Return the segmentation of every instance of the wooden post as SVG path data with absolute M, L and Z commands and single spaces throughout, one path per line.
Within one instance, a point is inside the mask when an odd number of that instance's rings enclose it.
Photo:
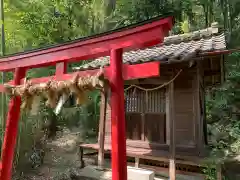
M 221 164 L 217 164 L 216 166 L 217 180 L 222 180 L 222 171 Z
M 126 141 L 125 122 L 125 118 L 124 97 L 124 93 L 122 69 L 122 53 L 123 53 L 122 49 L 113 49 L 112 51 L 111 49 L 110 59 L 110 63 L 111 75 L 110 79 L 111 95 L 111 132 L 112 152 L 111 150 L 112 156 L 112 180 L 127 180 L 126 155 Z
M 20 114 L 21 97 L 14 97 L 10 100 L 9 104 L 9 108 L 7 118 L 6 127 L 3 145 L 2 146 L 2 169 L 0 173 L 0 179 L 3 180 L 11 180 L 12 166 L 14 155 L 18 130 L 18 126 Z M 14 85 L 18 85 L 21 83 L 21 79 L 25 77 L 27 71 L 23 68 L 18 68 L 15 70 L 14 81 Z
M 169 147 L 170 145 L 170 140 L 171 136 L 170 133 L 171 129 L 170 125 L 171 113 L 170 109 L 171 111 L 170 96 L 170 86 L 168 86 L 166 92 L 166 105 L 165 103 L 166 111 L 166 143 Z
M 135 157 L 135 167 L 138 168 L 139 168 L 140 163 L 140 159 L 141 158 Z
M 63 74 L 67 73 L 67 63 L 63 62 L 61 63 L 57 63 L 56 66 L 56 72 L 55 73 L 57 77 L 61 77 Z
M 168 113 L 169 111 L 169 117 L 170 123 L 169 121 L 170 127 L 170 149 L 169 147 L 170 153 L 169 172 L 169 174 L 170 180 L 176 180 L 176 169 L 175 152 L 175 130 L 176 130 L 175 126 L 175 122 L 174 99 L 174 82 L 171 82 L 168 88 L 169 105 L 168 109 L 169 107 Z
M 203 120 L 201 117 L 201 101 L 200 97 L 201 79 L 201 67 L 199 62 L 197 62 L 196 71 L 196 75 L 193 80 L 192 83 L 193 86 L 195 90 L 194 93 L 193 101 L 194 115 L 194 120 L 195 126 L 194 124 L 195 132 L 195 138 L 196 146 L 198 153 L 197 155 L 199 155 L 202 153 L 204 145 L 202 144 L 204 143 L 203 138 Z
M 100 114 L 99 129 L 98 144 L 99 142 L 98 159 L 98 165 L 100 169 L 103 168 L 104 164 L 104 151 L 105 135 L 105 129 L 106 117 L 107 101 L 107 92 L 106 90 L 103 92 L 101 92 L 101 97 Z

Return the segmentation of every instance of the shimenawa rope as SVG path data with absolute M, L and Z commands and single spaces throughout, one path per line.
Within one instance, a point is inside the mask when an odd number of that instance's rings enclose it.
M 128 87 L 123 90 L 126 91 L 127 91 L 132 88 L 136 88 L 144 91 L 152 91 L 160 89 L 168 85 L 174 81 L 180 74 L 182 71 L 182 69 L 180 69 L 178 73 L 169 81 L 165 83 L 164 83 L 161 85 L 154 88 L 145 88 L 135 85 L 131 85 Z

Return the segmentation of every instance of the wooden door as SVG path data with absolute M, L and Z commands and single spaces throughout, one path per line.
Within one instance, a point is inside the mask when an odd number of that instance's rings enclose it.
M 127 139 L 132 140 L 142 141 L 147 143 L 151 142 L 161 144 L 166 144 L 166 125 L 165 96 L 165 88 L 147 91 L 136 88 L 132 88 L 127 91 L 125 95 L 126 117 L 126 129 Z M 151 86 L 142 86 L 140 87 L 147 89 L 154 88 Z

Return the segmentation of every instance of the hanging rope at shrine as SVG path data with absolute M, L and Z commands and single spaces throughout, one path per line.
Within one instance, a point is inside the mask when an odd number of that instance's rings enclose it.
M 174 81 L 180 74 L 182 71 L 182 69 L 180 69 L 176 75 L 169 81 L 165 83 L 164 83 L 161 85 L 154 88 L 144 88 L 140 86 L 135 85 L 131 85 L 128 87 L 123 90 L 126 91 L 127 91 L 132 88 L 136 88 L 144 91 L 152 91 L 160 89 L 168 85 Z
M 144 88 L 140 86 L 135 85 L 131 85 L 128 87 L 124 89 L 124 91 L 128 91 L 129 89 L 134 88 L 133 95 L 135 95 L 136 91 L 136 89 L 141 89 L 139 90 L 145 91 L 146 95 L 146 102 L 148 102 L 148 92 L 150 91 L 154 91 L 162 88 L 170 84 L 181 74 L 182 70 L 181 68 L 176 75 L 169 81 L 165 83 L 164 83 L 161 85 L 154 88 Z
M 56 108 L 61 100 L 63 104 L 69 96 L 73 94 L 76 96 L 76 104 L 81 105 L 87 102 L 88 99 L 87 92 L 95 90 L 104 90 L 106 84 L 106 80 L 104 78 L 103 70 L 102 69 L 95 75 L 91 76 L 81 77 L 77 74 L 71 79 L 67 81 L 60 81 L 50 80 L 46 83 L 34 84 L 29 79 L 27 82 L 26 78 L 23 85 L 15 86 L 7 84 L 4 85 L 5 89 L 5 92 L 9 95 L 14 97 L 19 96 L 23 99 L 22 106 L 23 110 L 29 111 L 33 110 L 36 111 L 38 106 L 40 103 L 41 98 L 47 98 L 46 105 L 52 108 Z

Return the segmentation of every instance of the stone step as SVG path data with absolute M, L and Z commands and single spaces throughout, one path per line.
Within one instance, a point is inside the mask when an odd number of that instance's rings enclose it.
M 139 168 L 132 167 L 128 166 L 127 168 L 128 180 L 154 180 L 155 173 L 154 172 L 154 171 L 147 170 Z
M 104 180 L 110 180 L 112 176 L 111 177 L 112 173 L 110 169 L 99 170 L 96 166 L 88 166 L 80 170 L 80 175 L 84 177 L 95 178 L 95 179 Z M 131 167 L 127 167 L 128 175 L 128 180 L 154 180 L 155 173 L 153 171 L 137 168 Z

